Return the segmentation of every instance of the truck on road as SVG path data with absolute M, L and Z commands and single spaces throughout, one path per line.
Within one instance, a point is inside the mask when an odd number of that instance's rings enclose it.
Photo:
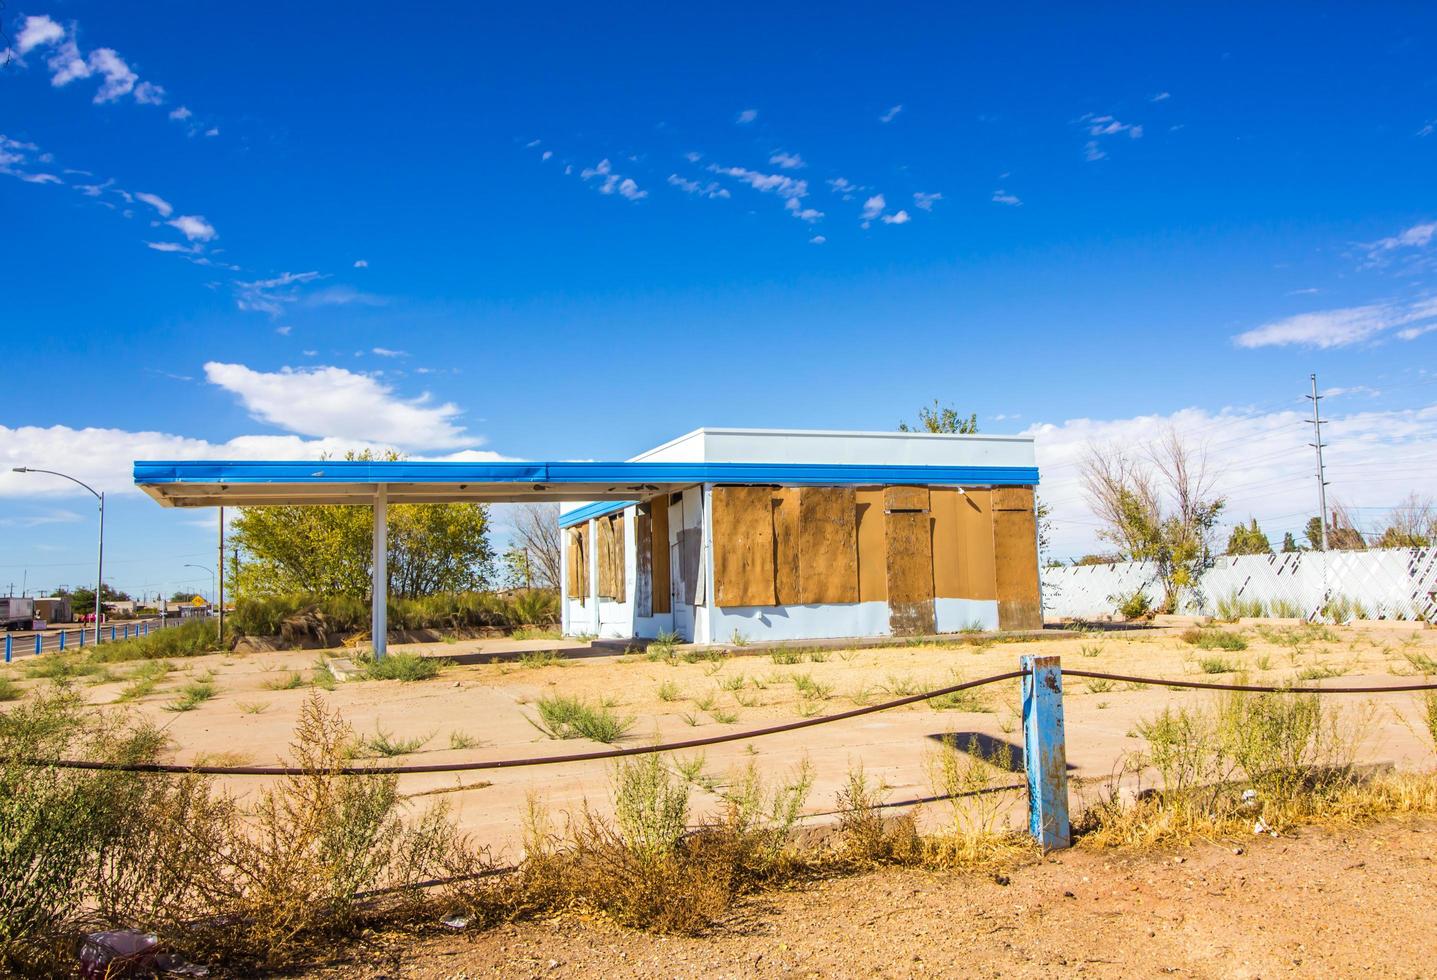
M 30 630 L 35 628 L 36 611 L 34 599 L 29 597 L 0 597 L 0 626 L 5 630 Z

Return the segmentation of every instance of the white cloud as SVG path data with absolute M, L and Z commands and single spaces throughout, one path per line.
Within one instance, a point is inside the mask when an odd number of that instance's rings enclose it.
M 992 202 L 1013 206 L 1021 206 L 1022 202 L 1020 198 L 1002 189 L 997 189 L 992 196 Z
M 1257 517 L 1275 547 L 1280 544 L 1283 530 L 1294 529 L 1301 540 L 1301 528 L 1316 509 L 1310 424 L 1304 426 L 1306 408 L 1262 413 L 1232 407 L 1215 412 L 1196 407 L 1172 413 L 1111 420 L 1081 419 L 1031 426 L 1023 434 L 1035 437 L 1040 471 L 1039 495 L 1052 509 L 1054 525 L 1052 553 L 1065 558 L 1110 548 L 1096 541 L 1096 520 L 1086 506 L 1079 479 L 1079 462 L 1088 445 L 1141 447 L 1173 426 L 1194 448 L 1205 447 L 1211 471 L 1217 474 L 1216 492 L 1229 498 L 1223 519 L 1233 521 Z M 1403 410 L 1371 411 L 1332 416 L 1324 429 L 1326 465 L 1331 482 L 1327 496 L 1353 508 L 1386 507 L 1397 503 L 1437 469 L 1437 404 Z
M 893 106 L 879 116 L 879 121 L 886 124 L 894 120 L 903 110 L 903 105 L 899 104 Z
M 243 311 L 263 312 L 277 317 L 283 310 L 284 305 L 298 301 L 298 286 L 323 278 L 317 270 L 299 273 L 285 272 L 278 276 L 260 280 L 235 282 L 236 307 Z
M 1426 122 L 1415 134 L 1420 137 L 1430 136 L 1437 131 L 1437 119 Z
M 545 150 L 541 155 L 541 160 L 546 161 L 553 157 L 553 151 Z
M 1096 140 L 1089 140 L 1085 145 L 1085 159 L 1090 162 L 1094 162 L 1106 158 L 1107 154 L 1102 150 Z
M 1378 304 L 1305 313 L 1270 322 L 1236 335 L 1233 339 L 1237 346 L 1247 348 L 1294 345 L 1325 349 L 1351 345 L 1401 327 L 1410 327 L 1398 334 L 1403 339 L 1414 339 L 1426 330 L 1426 325 L 1437 318 L 1437 299 L 1431 298 L 1408 304 Z
M 193 114 L 191 110 L 185 106 L 179 106 L 170 112 L 168 116 L 171 120 L 180 121 L 184 121 L 192 117 Z
M 1437 323 L 1430 323 L 1424 326 L 1414 327 L 1410 327 L 1397 331 L 1396 336 L 1400 339 L 1406 341 L 1414 340 L 1423 335 L 1437 330 Z
M 193 254 L 198 252 L 201 246 L 196 245 L 192 246 L 187 246 L 179 243 L 171 242 L 153 242 L 147 241 L 145 243 L 149 249 L 165 253 Z
M 784 200 L 784 209 L 793 216 L 805 221 L 812 222 L 823 218 L 823 213 L 813 208 L 803 206 L 802 201 L 808 194 L 807 180 L 793 178 L 783 174 L 769 174 L 735 166 L 727 167 L 711 164 L 708 169 L 713 173 L 733 178 L 762 193 L 772 193 Z
M 744 109 L 737 114 L 736 123 L 741 124 L 749 124 L 755 121 L 759 112 L 755 109 Z
M 56 51 L 48 60 L 47 65 L 51 71 L 51 84 L 56 87 L 62 87 L 73 81 L 89 77 L 93 70 L 80 52 L 73 39 L 66 39 L 58 47 Z
M 75 429 L 64 425 L 8 428 L 0 424 L 0 498 L 89 496 L 82 490 L 65 480 L 11 472 L 13 465 L 61 470 L 111 495 L 140 493 L 133 485 L 133 463 L 137 460 L 211 459 L 216 460 L 318 459 L 366 449 L 406 451 L 408 444 L 388 443 L 363 438 L 325 437 L 309 439 L 293 435 L 242 435 L 219 443 L 165 432 L 95 428 Z M 471 449 L 427 458 L 446 460 L 500 461 L 510 458 L 490 451 Z
M 389 358 L 406 358 L 410 356 L 407 351 L 386 348 L 384 347 L 373 347 L 372 353 L 378 356 Z
M 595 186 L 599 193 L 607 195 L 616 193 L 630 201 L 637 201 L 647 197 L 649 192 L 640 189 L 634 180 L 614 172 L 610 161 L 606 157 L 593 167 L 582 170 L 579 176 L 587 182 L 598 176 L 603 179 Z
M 94 102 L 99 103 L 113 101 L 131 93 L 135 89 L 138 77 L 115 51 L 109 48 L 100 48 L 92 52 L 89 57 L 89 67 L 103 76 L 104 80 L 94 96 Z
M 453 422 L 461 413 L 453 403 L 431 404 L 428 394 L 412 399 L 398 398 L 391 387 L 370 376 L 336 367 L 284 368 L 276 372 L 260 372 L 241 364 L 205 363 L 206 380 L 238 396 L 254 418 L 300 435 L 384 443 L 418 449 L 460 446 L 475 441 Z
M 207 137 L 215 137 L 219 135 L 220 131 L 218 127 L 211 127 L 205 131 L 204 135 Z
M 1361 245 L 1373 262 L 1379 262 L 1389 253 L 1404 249 L 1421 249 L 1431 244 L 1437 235 L 1437 222 L 1424 222 L 1412 226 L 1394 235 Z
M 16 52 L 22 56 L 37 47 L 52 44 L 64 38 L 66 30 L 48 16 L 31 16 L 26 17 L 16 39 Z
M 886 207 L 886 202 L 883 194 L 877 194 L 870 197 L 865 201 L 862 212 L 862 218 L 865 220 L 871 220 L 882 214 Z
M 865 189 L 861 186 L 854 183 L 843 177 L 840 177 L 827 180 L 833 192 L 840 194 L 845 201 L 852 200 L 855 194 Z
M 217 237 L 216 229 L 202 216 L 192 215 L 181 215 L 166 223 L 180 231 L 191 242 L 197 241 L 206 242 L 210 241 Z
M 287 336 L 291 334 L 293 328 L 289 325 L 275 327 L 275 333 L 281 336 Z
M 770 157 L 769 162 L 778 166 L 783 169 L 800 169 L 806 166 L 800 155 L 796 153 L 790 153 L 783 151 L 777 151 Z
M 1164 91 L 1152 95 L 1148 100 L 1153 103 L 1163 102 L 1171 98 L 1170 92 Z
M 730 191 L 714 181 L 701 182 L 684 178 L 676 174 L 670 174 L 667 179 L 667 183 L 680 189 L 687 193 L 712 199 L 727 198 L 731 197 Z
M 353 265 L 354 268 L 367 268 L 369 264 L 367 260 L 363 259 L 359 259 L 354 262 Z
M 809 244 L 824 244 L 827 240 L 825 236 L 821 235 L 814 235 L 809 240 Z
M 173 213 L 173 209 L 172 205 L 159 196 L 148 193 L 140 192 L 134 194 L 135 199 L 147 204 L 154 208 L 162 217 L 168 217 Z
M 21 180 L 25 182 L 37 184 L 63 184 L 64 182 L 56 175 L 45 173 L 16 173 L 15 175 Z
M 901 209 L 893 214 L 884 214 L 881 219 L 886 224 L 892 224 L 899 225 L 908 223 L 911 219 L 907 211 Z
M 134 89 L 134 98 L 139 104 L 154 105 L 160 105 L 165 101 L 166 93 L 163 87 L 149 82 L 140 82 Z
M 359 290 L 347 285 L 335 285 L 318 289 L 303 298 L 303 305 L 316 307 L 357 305 L 370 306 L 385 306 L 386 300 L 383 296 Z
M 915 192 L 913 195 L 915 206 L 920 209 L 926 211 L 932 211 L 934 204 L 943 199 L 942 193 L 933 193 Z
M 1111 115 L 1097 115 L 1090 113 L 1079 118 L 1076 122 L 1084 128 L 1090 138 L 1084 145 L 1085 159 L 1091 163 L 1106 158 L 1107 154 L 1101 143 L 1102 139 L 1126 133 L 1130 139 L 1140 139 L 1144 131 L 1142 125 L 1123 123 Z

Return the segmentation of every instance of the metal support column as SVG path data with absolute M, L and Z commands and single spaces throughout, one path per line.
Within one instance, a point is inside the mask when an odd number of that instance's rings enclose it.
M 1025 655 L 1021 659 L 1025 673 L 1022 679 L 1022 703 L 1024 734 L 1024 755 L 1029 801 L 1030 832 L 1044 852 L 1071 846 L 1060 658 Z
M 374 523 L 373 531 L 372 580 L 372 612 L 371 635 L 374 655 L 377 660 L 385 657 L 387 646 L 387 486 L 379 483 L 374 499 L 373 508 Z

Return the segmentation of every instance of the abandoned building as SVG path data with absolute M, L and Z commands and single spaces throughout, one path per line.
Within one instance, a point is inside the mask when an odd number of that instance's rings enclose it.
M 609 638 L 654 637 L 667 633 L 697 643 L 946 633 L 969 629 L 1034 629 L 1042 627 L 1034 498 L 1038 476 L 1032 439 L 1011 436 L 730 429 L 699 429 L 631 459 L 630 464 L 687 464 L 668 468 L 673 478 L 691 480 L 687 486 L 654 487 L 644 499 L 562 505 L 564 595 L 562 624 L 566 634 Z

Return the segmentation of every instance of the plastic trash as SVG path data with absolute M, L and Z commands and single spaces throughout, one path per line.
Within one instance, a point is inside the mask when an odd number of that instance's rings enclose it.
M 468 917 L 456 915 L 442 920 L 442 924 L 447 927 L 454 930 L 464 930 L 469 924 L 470 920 Z
M 158 969 L 159 941 L 156 935 L 135 930 L 114 930 L 88 934 L 81 943 L 79 954 L 81 974 L 87 980 L 96 980 L 152 974 Z

